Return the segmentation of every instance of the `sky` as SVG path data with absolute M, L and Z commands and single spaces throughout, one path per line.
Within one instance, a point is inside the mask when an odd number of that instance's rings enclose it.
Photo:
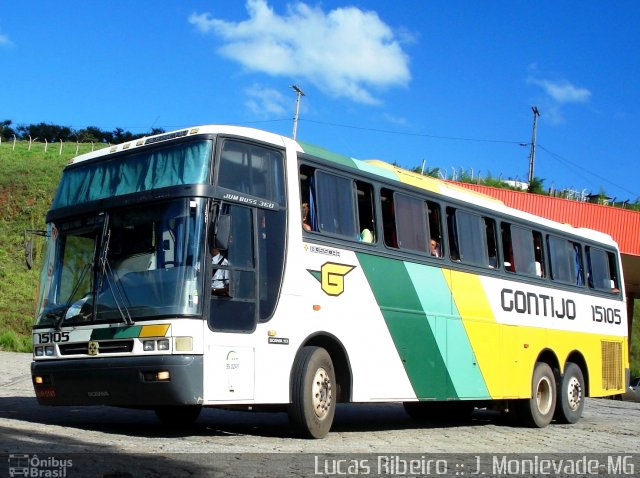
M 617 201 L 640 199 L 640 99 L 640 1 L 570 1 L 372 0 L 283 1 L 279 0 L 108 0 L 76 1 L 4 0 L 0 9 L 0 119 L 18 125 L 44 122 L 80 129 L 93 125 L 108 131 L 119 128 L 142 134 L 153 128 L 172 130 L 203 124 L 237 124 L 292 136 L 297 86 L 306 94 L 301 98 L 297 139 L 359 159 L 381 159 L 407 168 L 437 168 L 448 179 L 466 175 L 527 181 L 534 120 L 533 106 L 538 109 L 534 173 L 548 190 L 572 189 L 580 193 L 605 194 Z

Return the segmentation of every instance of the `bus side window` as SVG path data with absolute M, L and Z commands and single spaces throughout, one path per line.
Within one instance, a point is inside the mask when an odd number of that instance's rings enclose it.
M 400 249 L 415 251 L 426 253 L 430 250 L 426 209 L 426 203 L 422 200 L 402 194 L 394 193 L 394 202 L 396 207 L 395 214 L 395 221 L 398 245 Z
M 430 241 L 434 241 L 434 247 L 432 248 L 431 255 L 435 257 L 443 257 L 445 252 L 444 247 L 442 229 L 442 223 L 440 205 L 432 201 L 427 201 L 428 219 L 428 225 L 430 236 Z
M 615 255 L 602 249 L 588 246 L 586 248 L 587 270 L 587 280 L 589 288 L 604 292 L 619 293 L 619 289 L 617 275 L 617 268 L 615 264 Z
M 510 224 L 502 222 L 501 225 L 502 251 L 503 251 L 503 263 L 505 271 L 510 272 L 515 272 L 515 267 L 513 249 L 513 245 L 511 235 L 511 231 Z
M 584 286 L 584 271 L 582 263 L 581 244 L 557 236 L 547 235 L 547 242 L 551 272 L 551 278 L 557 281 L 580 286 Z
M 313 179 L 316 196 L 317 225 L 320 232 L 340 236 L 348 239 L 355 240 L 359 237 L 360 231 L 356 231 L 357 226 L 356 219 L 355 193 L 353 180 L 321 170 L 316 170 Z
M 393 191 L 383 188 L 380 192 L 380 197 L 382 214 L 384 242 L 387 247 L 398 248 L 395 218 L 395 208 L 393 195 Z
M 456 262 L 459 262 L 461 258 L 460 256 L 458 236 L 457 222 L 456 218 L 455 209 L 447 206 L 446 211 L 447 223 L 449 243 L 450 259 Z
M 355 180 L 357 198 L 358 220 L 358 229 L 360 232 L 360 242 L 371 243 L 376 242 L 375 231 L 376 233 L 376 226 L 374 210 L 373 188 L 371 184 L 359 180 Z
M 315 191 L 314 192 L 313 181 L 314 169 L 304 165 L 300 167 L 299 179 L 300 177 L 301 217 L 302 226 L 305 231 L 317 231 L 317 223 Z

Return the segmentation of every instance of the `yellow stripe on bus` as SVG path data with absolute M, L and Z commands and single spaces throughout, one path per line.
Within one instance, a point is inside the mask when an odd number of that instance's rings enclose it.
M 142 327 L 139 337 L 161 337 L 165 336 L 169 328 L 170 324 L 161 324 L 157 325 L 146 325 Z
M 552 351 L 558 360 L 560 367 L 564 367 L 568 357 L 574 350 L 579 350 L 587 365 L 589 390 L 586 392 L 591 396 L 602 396 L 611 393 L 612 388 L 603 383 L 606 374 L 603 370 L 603 342 L 613 343 L 620 347 L 620 360 L 625 363 L 627 352 L 627 339 L 623 337 L 521 326 L 506 325 L 497 323 L 480 280 L 480 276 L 462 272 L 452 271 L 445 276 L 453 293 L 454 303 L 461 318 L 473 351 L 491 398 L 519 398 L 528 397 L 531 392 L 531 380 L 535 363 L 542 351 L 546 349 Z M 624 376 L 619 391 L 624 392 Z

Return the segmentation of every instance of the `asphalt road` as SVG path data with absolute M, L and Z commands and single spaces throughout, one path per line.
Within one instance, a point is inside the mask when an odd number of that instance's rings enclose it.
M 545 458 L 553 459 L 553 465 L 572 463 L 574 467 L 553 475 L 575 476 L 581 464 L 588 468 L 581 476 L 632 476 L 640 474 L 640 403 L 588 398 L 582 419 L 575 425 L 551 425 L 543 429 L 514 428 L 502 414 L 476 410 L 471 422 L 463 424 L 417 423 L 407 416 L 401 404 L 359 405 L 354 404 L 338 406 L 332 432 L 323 440 L 300 440 L 290 432 L 286 414 L 239 412 L 205 409 L 194 426 L 185 430 L 173 430 L 162 427 L 152 411 L 99 407 L 43 407 L 37 404 L 31 384 L 29 369 L 32 355 L 0 352 L 0 476 L 8 476 L 28 459 L 30 470 L 40 476 L 100 476 L 112 478 L 150 476 L 324 476 L 347 473 L 362 476 L 463 476 L 473 469 L 490 476 L 537 476 L 545 471 L 537 460 Z

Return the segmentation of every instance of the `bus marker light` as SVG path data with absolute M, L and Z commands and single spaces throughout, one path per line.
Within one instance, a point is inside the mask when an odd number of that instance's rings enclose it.
M 527 343 L 525 343 L 524 346 L 525 349 L 529 348 L 529 344 Z
M 269 330 L 268 332 L 268 336 L 271 337 L 275 337 L 277 334 L 275 330 Z
M 170 372 L 168 371 L 161 371 L 157 373 L 157 380 L 160 381 L 169 381 L 170 379 Z
M 192 351 L 193 349 L 193 338 L 191 337 L 176 337 L 175 340 L 175 347 L 176 351 Z
M 313 310 L 315 311 L 319 311 L 321 310 L 321 306 L 316 304 L 313 305 Z
M 44 381 L 42 376 L 35 376 L 34 378 L 34 382 L 37 384 L 43 384 L 44 382 Z

